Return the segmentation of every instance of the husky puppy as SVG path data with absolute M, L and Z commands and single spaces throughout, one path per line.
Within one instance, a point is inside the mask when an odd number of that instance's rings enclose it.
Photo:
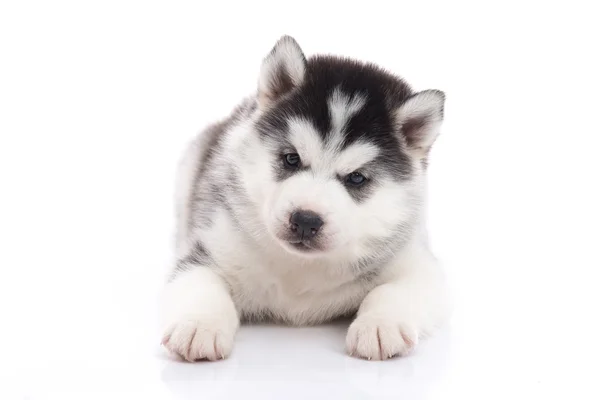
M 443 274 L 430 250 L 424 224 L 425 178 L 428 153 L 437 136 L 443 117 L 444 93 L 435 89 L 415 93 L 403 80 L 373 65 L 333 56 L 314 56 L 307 59 L 295 39 L 284 35 L 262 62 L 256 95 L 243 101 L 227 118 L 205 129 L 188 147 L 180 167 L 176 199 L 177 215 L 177 259 L 165 288 L 162 304 L 163 346 L 188 361 L 221 359 L 230 356 L 240 321 L 275 321 L 295 325 L 317 324 L 342 316 L 357 315 L 347 331 L 346 347 L 348 354 L 375 361 L 408 353 L 443 320 L 447 312 Z

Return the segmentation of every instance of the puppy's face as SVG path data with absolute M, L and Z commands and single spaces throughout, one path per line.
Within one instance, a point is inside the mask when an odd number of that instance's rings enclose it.
M 310 116 L 298 115 L 291 117 L 280 109 L 273 109 L 271 117 L 275 114 L 285 115 L 285 124 L 278 123 L 268 128 L 270 133 L 262 138 L 268 149 L 272 183 L 264 186 L 272 189 L 265 191 L 264 221 L 269 231 L 290 252 L 313 256 L 322 253 L 340 251 L 363 253 L 368 249 L 360 250 L 370 241 L 394 235 L 398 227 L 411 217 L 415 207 L 414 188 L 412 178 L 415 171 L 411 158 L 401 151 L 401 144 L 391 133 L 374 140 L 367 135 L 361 135 L 351 140 L 346 133 L 353 127 L 358 128 L 361 111 L 366 102 L 360 95 L 353 100 L 335 91 L 328 104 L 334 114 L 329 130 L 320 131 Z
M 252 157 L 252 198 L 259 203 L 261 224 L 278 243 L 291 253 L 308 258 L 341 253 L 347 259 L 371 258 L 373 252 L 389 251 L 388 245 L 407 233 L 420 204 L 423 161 L 441 120 L 443 97 L 441 92 L 429 91 L 414 95 L 401 80 L 375 67 L 346 60 L 328 57 L 314 58 L 307 61 L 293 38 L 283 38 L 264 61 L 259 84 L 260 117 L 255 125 L 255 141 L 248 144 L 245 154 Z

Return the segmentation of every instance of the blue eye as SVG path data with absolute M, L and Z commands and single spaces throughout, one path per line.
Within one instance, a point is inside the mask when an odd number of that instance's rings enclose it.
M 360 173 L 358 172 L 353 172 L 347 176 L 346 179 L 346 183 L 353 186 L 360 186 L 366 182 L 366 177 Z
M 298 168 L 300 164 L 300 157 L 298 154 L 294 153 L 288 153 L 283 156 L 284 164 L 286 167 L 291 169 Z

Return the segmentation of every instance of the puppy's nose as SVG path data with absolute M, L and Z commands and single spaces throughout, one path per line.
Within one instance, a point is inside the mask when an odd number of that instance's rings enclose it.
M 291 229 L 292 231 L 297 233 L 301 238 L 310 238 L 316 235 L 324 223 L 320 216 L 314 212 L 310 211 L 300 210 L 292 213 L 290 217 Z

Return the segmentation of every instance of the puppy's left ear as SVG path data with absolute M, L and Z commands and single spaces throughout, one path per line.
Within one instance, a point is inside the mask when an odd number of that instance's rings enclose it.
M 290 36 L 283 36 L 275 45 L 271 51 L 265 58 L 261 67 L 258 85 L 258 96 L 259 104 L 262 108 L 267 107 L 278 100 L 297 86 L 301 85 L 304 79 L 306 71 L 306 59 L 298 43 Z
M 410 150 L 421 156 L 426 156 L 438 135 L 443 119 L 445 95 L 442 91 L 436 90 L 427 90 L 417 93 L 408 98 L 400 107 L 397 111 L 396 118 L 397 122 L 400 126 L 401 132 Z

